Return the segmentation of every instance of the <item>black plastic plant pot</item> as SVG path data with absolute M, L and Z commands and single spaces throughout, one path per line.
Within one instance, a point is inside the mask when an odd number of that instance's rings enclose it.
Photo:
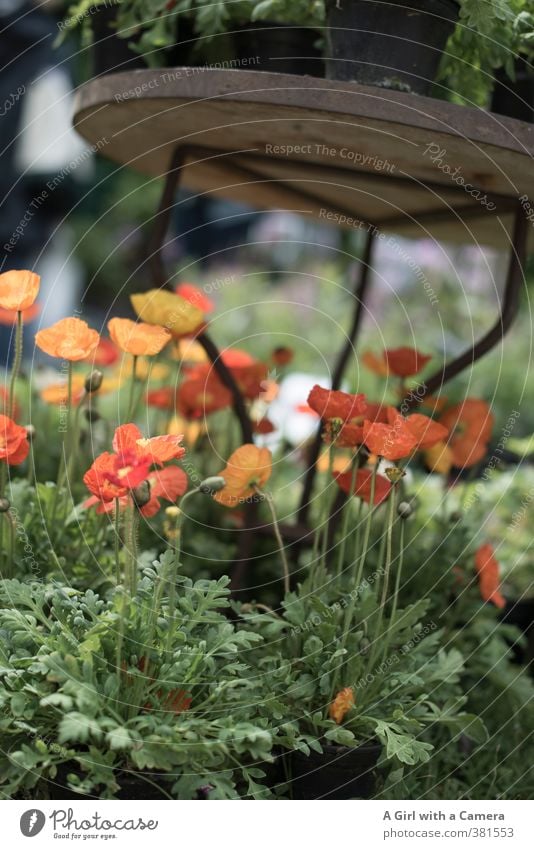
M 130 47 L 139 40 L 140 35 L 134 35 L 130 38 L 119 37 L 116 32 L 116 22 L 118 10 L 118 5 L 104 5 L 95 7 L 92 15 L 93 41 L 91 48 L 91 61 L 92 73 L 94 77 L 116 72 L 128 71 L 146 68 L 148 64 L 142 56 Z M 185 19 L 180 21 L 179 42 L 167 49 L 165 67 L 178 66 L 185 66 L 198 63 L 191 61 L 191 54 L 195 41 L 192 26 L 189 20 Z
M 375 788 L 375 769 L 382 747 L 378 744 L 368 744 L 353 748 L 325 744 L 322 753 L 311 752 L 308 757 L 299 752 L 293 753 L 291 760 L 291 776 L 292 795 L 294 799 L 303 800 L 325 799 L 344 800 L 356 798 L 367 799 L 372 796 Z
M 459 6 L 456 0 L 326 0 L 326 76 L 331 79 L 358 82 L 362 84 L 407 91 L 423 95 L 428 94 L 436 76 L 442 52 L 455 27 L 459 13 Z
M 317 45 L 319 34 L 314 29 L 280 24 L 266 21 L 260 21 L 250 24 L 245 24 L 233 34 L 236 67 L 244 69 L 324 77 L 324 63 L 321 51 Z
M 526 647 L 516 642 L 513 647 L 513 654 L 515 662 L 521 664 L 532 664 L 531 671 L 534 676 L 534 598 L 513 601 L 515 600 L 507 600 L 506 606 L 502 612 L 500 617 L 503 624 L 516 626 L 526 636 Z
M 495 73 L 495 85 L 491 105 L 491 111 L 501 115 L 532 123 L 534 123 L 534 72 L 523 59 L 518 59 L 515 64 L 515 80 L 511 80 L 503 69 Z

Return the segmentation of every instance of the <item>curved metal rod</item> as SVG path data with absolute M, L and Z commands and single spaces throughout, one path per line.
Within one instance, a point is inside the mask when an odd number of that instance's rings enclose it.
M 167 276 L 162 257 L 162 246 L 168 229 L 173 208 L 173 203 L 187 157 L 195 151 L 187 146 L 180 146 L 173 151 L 162 194 L 156 215 L 156 222 L 148 244 L 147 257 L 153 282 L 158 288 L 166 286 Z M 243 442 L 253 442 L 253 428 L 247 412 L 243 396 L 231 372 L 224 362 L 217 346 L 205 331 L 197 336 L 197 340 L 202 346 L 213 365 L 214 369 L 222 383 L 230 390 L 233 400 L 233 408 L 240 424 Z
M 423 383 L 417 393 L 410 393 L 402 402 L 403 409 L 411 409 L 418 404 L 467 367 L 472 365 L 501 341 L 517 314 L 520 300 L 519 296 L 524 277 L 523 271 L 526 255 L 527 233 L 528 222 L 522 207 L 518 204 L 515 215 L 511 253 L 501 309 L 497 321 L 485 335 L 462 354 L 435 372 L 428 380 Z
M 372 258 L 376 230 L 372 229 L 368 232 L 361 261 L 360 270 L 353 294 L 356 303 L 351 327 L 345 343 L 339 355 L 332 377 L 332 390 L 338 389 L 351 354 L 354 352 L 354 346 L 358 336 L 363 315 L 363 310 L 369 287 Z M 310 504 L 310 500 L 316 473 L 316 465 L 322 442 L 321 428 L 319 428 L 308 454 L 308 466 L 305 478 L 301 500 L 297 515 L 299 523 L 306 525 Z

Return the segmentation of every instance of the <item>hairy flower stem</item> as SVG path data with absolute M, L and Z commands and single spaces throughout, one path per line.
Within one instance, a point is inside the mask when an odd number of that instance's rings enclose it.
M 405 521 L 401 519 L 400 523 L 399 546 L 399 550 L 397 570 L 390 620 L 390 626 L 385 635 L 383 651 L 381 661 L 383 662 L 388 655 L 391 639 L 391 632 L 395 625 L 395 618 L 398 605 L 398 597 L 399 593 L 402 570 L 404 550 Z
M 52 503 L 51 524 L 53 526 L 55 522 L 59 497 L 59 493 L 64 483 L 68 474 L 68 463 L 69 449 L 71 432 L 72 386 L 73 369 L 72 362 L 68 361 L 67 391 L 67 411 L 66 424 L 63 430 L 63 437 L 55 491 Z
M 126 551 L 127 557 L 125 575 L 126 583 L 130 596 L 134 597 L 137 586 L 137 535 L 138 513 L 134 500 L 131 498 L 126 511 L 125 524 L 125 531 Z
M 174 546 L 174 558 L 173 567 L 168 579 L 169 587 L 168 605 L 169 619 L 170 619 L 167 633 L 166 646 L 168 652 L 171 648 L 174 635 L 176 607 L 176 585 L 180 567 L 181 552 L 182 544 L 182 536 L 184 517 L 184 506 L 190 498 L 198 493 L 201 490 L 197 487 L 184 495 L 181 500 L 180 505 L 180 512 L 175 530 L 176 536 Z M 154 613 L 157 618 L 157 612 L 162 596 L 156 597 L 157 606 Z M 160 589 L 163 592 L 164 583 Z
M 318 522 L 318 527 L 314 535 L 310 572 L 310 585 L 314 589 L 321 563 L 323 562 L 326 550 L 326 542 L 328 538 L 328 521 L 329 513 L 328 490 L 328 483 L 332 475 L 334 460 L 334 444 L 332 443 L 329 449 L 329 457 L 327 477 L 327 484 L 322 494 L 321 507 Z
M 362 579 L 369 546 L 369 542 L 373 516 L 377 508 L 375 504 L 376 480 L 378 468 L 378 461 L 373 468 L 370 489 L 370 497 L 364 532 L 362 548 L 359 559 L 358 568 L 355 578 L 355 589 L 358 590 Z
M 370 493 L 370 500 L 368 513 L 366 519 L 366 523 L 362 550 L 360 556 L 358 570 L 354 586 L 350 595 L 350 601 L 346 608 L 340 644 L 341 650 L 344 650 L 350 629 L 356 606 L 360 593 L 360 585 L 368 549 L 373 514 L 376 509 L 374 502 L 376 483 L 377 468 L 378 464 L 375 464 L 372 474 Z M 334 674 L 329 702 L 331 701 L 336 690 L 339 671 L 343 666 L 343 659 Z
M 119 498 L 115 498 L 114 503 L 114 551 L 115 559 L 116 581 L 117 587 L 121 582 L 120 551 L 120 502 Z
M 10 418 L 13 418 L 15 389 L 16 387 L 16 382 L 19 374 L 22 361 L 23 349 L 23 315 L 20 309 L 17 313 L 14 350 L 14 358 L 11 372 L 8 407 L 7 414 Z
M 386 516 L 385 531 L 386 537 L 384 575 L 378 615 L 369 658 L 369 670 L 372 670 L 375 659 L 379 649 L 378 644 L 381 636 L 380 631 L 382 624 L 387 598 L 392 560 L 392 543 L 396 498 L 396 485 L 393 484 L 389 498 L 388 509 Z
M 271 493 L 261 492 L 258 488 L 256 491 L 263 495 L 270 509 L 275 537 L 279 548 L 279 552 L 283 571 L 284 593 L 288 594 L 290 590 L 290 572 L 288 562 L 286 556 L 284 543 L 280 531 L 273 498 Z
M 133 355 L 132 368 L 132 372 L 131 377 L 129 398 L 127 412 L 126 423 L 131 422 L 135 411 L 135 401 L 136 377 L 138 358 L 136 355 Z
M 358 454 L 356 453 L 353 459 L 349 496 L 343 507 L 343 518 L 341 532 L 341 540 L 339 546 L 337 566 L 337 578 L 340 579 L 342 575 L 347 540 L 349 519 L 351 511 L 350 508 L 352 504 L 353 494 L 358 468 Z M 361 499 L 358 504 L 361 506 Z M 359 518 L 359 510 L 358 512 L 358 520 Z

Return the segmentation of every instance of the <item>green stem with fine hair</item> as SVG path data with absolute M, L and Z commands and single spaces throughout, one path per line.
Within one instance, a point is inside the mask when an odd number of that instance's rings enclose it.
M 135 399 L 136 377 L 138 358 L 136 355 L 133 355 L 132 370 L 130 386 L 130 392 L 129 396 L 128 409 L 126 421 L 128 423 L 132 421 L 132 417 L 134 413 L 135 409 Z
M 397 570 L 390 620 L 390 625 L 384 639 L 384 646 L 381 660 L 383 661 L 387 656 L 389 650 L 391 639 L 391 631 L 395 624 L 395 620 L 398 604 L 398 600 L 402 570 L 404 550 L 405 519 L 400 518 L 399 550 Z
M 13 419 L 14 402 L 16 383 L 19 374 L 22 361 L 23 349 L 23 315 L 20 309 L 17 313 L 15 336 L 14 355 L 10 381 L 9 399 L 7 415 Z
M 278 546 L 282 564 L 284 585 L 284 593 L 288 594 L 290 590 L 290 572 L 288 562 L 286 556 L 284 543 L 280 531 L 273 498 L 271 493 L 265 492 L 262 493 L 258 488 L 257 492 L 263 495 L 270 509 L 275 536 Z
M 115 498 L 114 505 L 114 551 L 115 559 L 116 581 L 117 587 L 121 582 L 120 551 L 120 502 L 119 498 Z
M 358 453 L 357 451 L 353 459 L 353 464 L 351 472 L 351 478 L 348 498 L 343 508 L 343 518 L 341 532 L 341 540 L 338 554 L 337 571 L 337 576 L 340 580 L 342 573 L 345 554 L 348 531 L 348 525 L 350 513 L 350 507 L 352 501 L 358 468 Z
M 387 597 L 392 560 L 392 543 L 394 514 L 396 499 L 396 485 L 393 484 L 389 499 L 388 510 L 386 514 L 386 525 L 385 529 L 386 537 L 384 574 L 378 616 L 369 659 L 369 670 L 372 670 L 375 658 L 378 651 L 378 642 L 380 635 L 380 629 L 382 625 Z

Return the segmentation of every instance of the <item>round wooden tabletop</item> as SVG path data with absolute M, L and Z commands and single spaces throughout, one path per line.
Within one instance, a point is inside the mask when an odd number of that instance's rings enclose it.
M 519 201 L 534 221 L 534 126 L 477 109 L 463 107 L 420 96 L 312 77 L 243 70 L 217 70 L 195 67 L 145 70 L 110 74 L 85 83 L 77 93 L 74 126 L 103 156 L 148 175 L 165 175 L 175 148 L 188 148 L 181 184 L 191 190 L 248 203 L 259 209 L 280 208 L 295 210 L 323 222 L 360 229 L 368 224 L 403 235 L 502 246 L 508 245 L 513 211 Z

